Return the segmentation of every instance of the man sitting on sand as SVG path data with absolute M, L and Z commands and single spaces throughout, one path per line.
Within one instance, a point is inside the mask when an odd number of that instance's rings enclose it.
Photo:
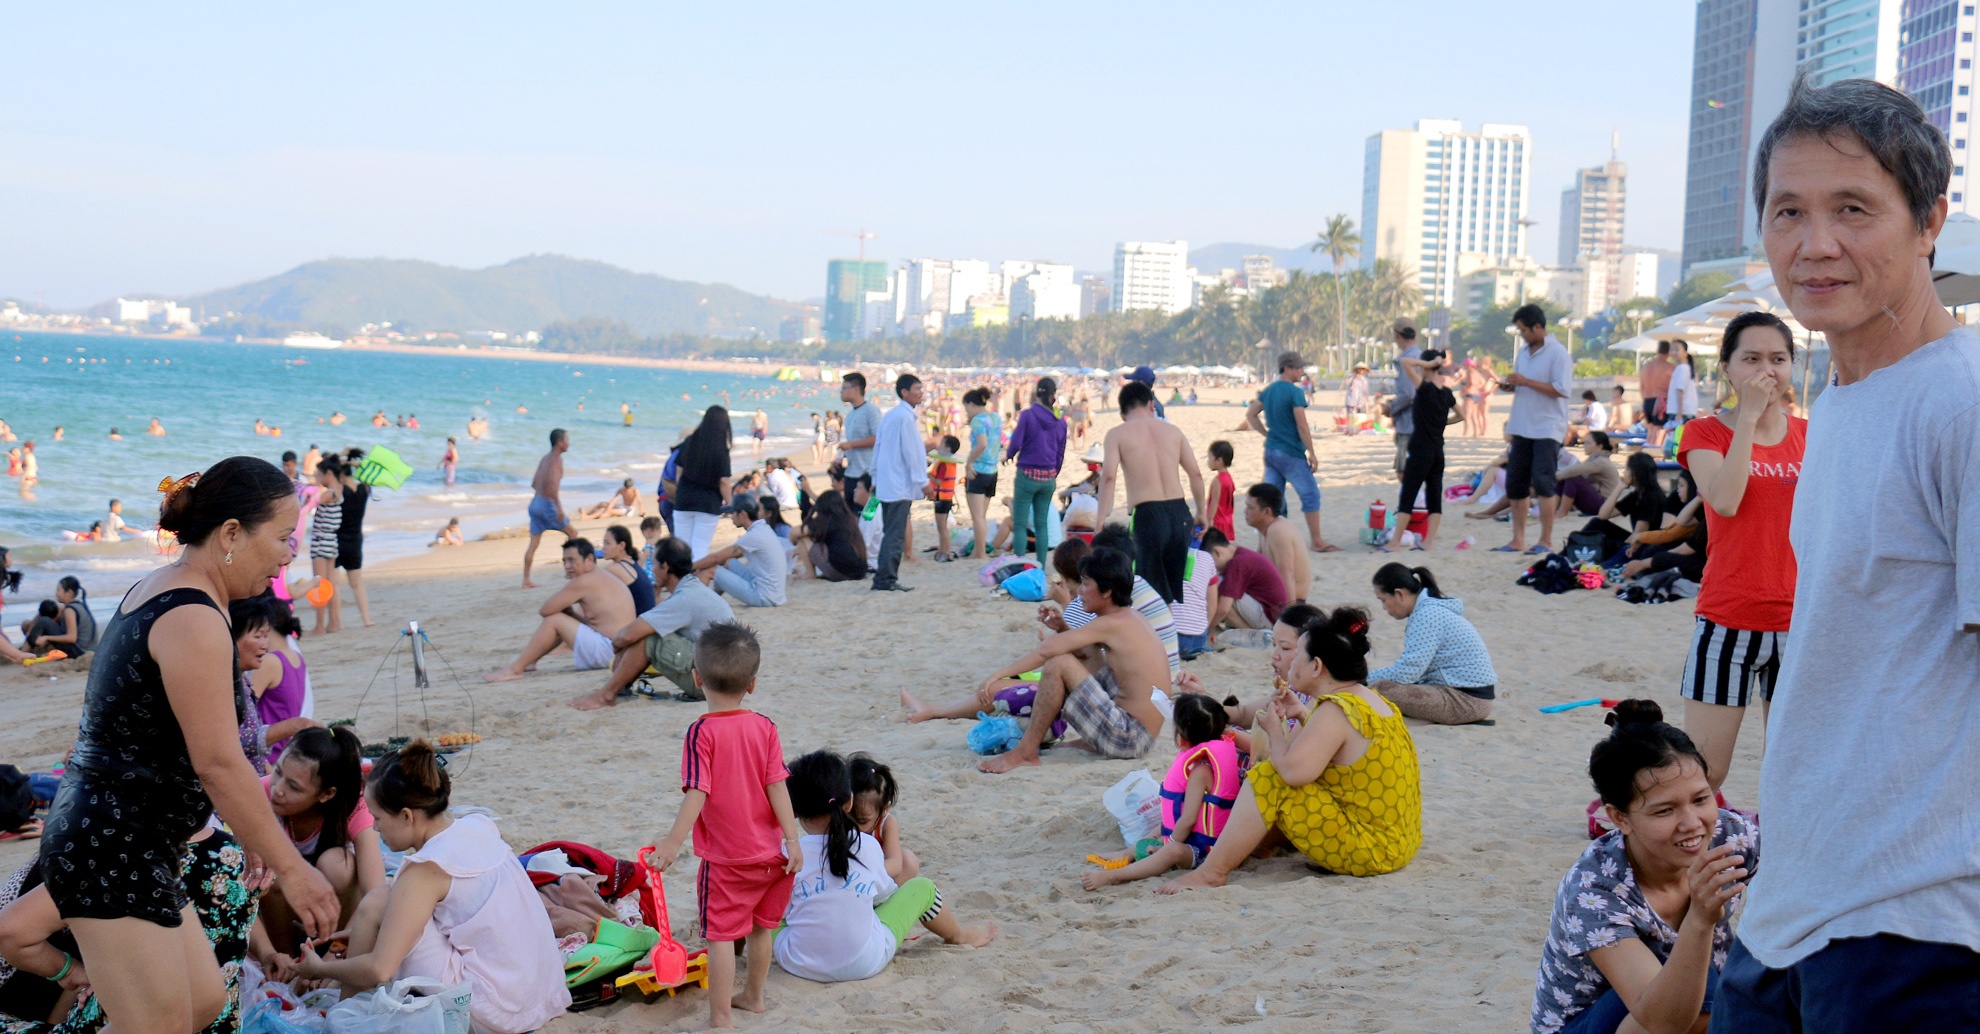
M 751 607 L 776 607 L 785 604 L 789 565 L 784 545 L 769 523 L 761 519 L 760 506 L 755 495 L 738 490 L 726 511 L 743 534 L 730 546 L 710 551 L 693 565 L 696 572 L 712 571 L 713 590 L 726 594 Z
M 1294 602 L 1303 602 L 1308 594 L 1311 578 L 1307 552 L 1293 523 L 1282 514 L 1283 498 L 1281 489 L 1267 483 L 1259 483 L 1248 489 L 1242 512 L 1244 522 L 1259 533 L 1259 552 L 1269 558 L 1283 581 L 1288 599 Z
M 1132 608 L 1133 573 L 1129 559 L 1117 550 L 1097 549 L 1079 564 L 1081 602 L 1095 617 L 1085 625 L 1044 639 L 1035 650 L 999 669 L 981 683 L 977 695 L 986 712 L 1008 680 L 1035 669 L 1041 670 L 1032 716 L 1022 741 L 1012 750 L 979 763 L 985 773 L 1003 773 L 1024 765 L 1039 765 L 1039 747 L 1055 720 L 1062 718 L 1083 737 L 1078 744 L 1109 758 L 1141 758 L 1151 750 L 1164 719 L 1151 694 L 1167 694 L 1171 681 L 1166 651 L 1147 620 Z M 903 691 L 903 703 L 918 712 L 922 707 Z
M 644 510 L 640 492 L 635 486 L 632 478 L 627 478 L 622 481 L 622 486 L 607 499 L 584 509 L 581 513 L 581 519 L 595 519 L 619 517 L 633 515 L 644 516 Z
M 575 670 L 592 670 L 610 667 L 613 661 L 612 635 L 635 619 L 631 593 L 624 582 L 597 567 L 596 548 L 589 540 L 579 537 L 567 539 L 561 553 L 567 584 L 538 609 L 543 619 L 516 661 L 482 676 L 487 683 L 520 680 L 542 657 L 561 646 L 571 647 Z
M 616 654 L 609 679 L 597 692 L 576 696 L 570 703 L 581 711 L 613 706 L 649 666 L 674 683 L 683 699 L 703 699 L 693 677 L 693 650 L 703 630 L 713 623 L 735 620 L 730 604 L 693 574 L 694 564 L 690 545 L 682 538 L 665 538 L 653 544 L 655 591 L 669 593 L 653 608 L 641 614 L 614 634 L 611 645 Z

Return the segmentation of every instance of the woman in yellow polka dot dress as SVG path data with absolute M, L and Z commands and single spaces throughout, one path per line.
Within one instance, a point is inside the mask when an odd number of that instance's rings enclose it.
M 1265 729 L 1270 759 L 1254 766 L 1215 847 L 1202 865 L 1162 888 L 1163 893 L 1220 885 L 1275 829 L 1320 867 L 1347 875 L 1368 876 L 1392 872 L 1409 863 L 1421 844 L 1421 801 L 1418 763 L 1413 740 L 1398 709 L 1365 685 L 1368 617 L 1360 608 L 1340 608 L 1303 631 L 1292 665 L 1289 690 L 1270 701 Z M 1301 703 L 1295 691 L 1313 699 L 1311 709 Z

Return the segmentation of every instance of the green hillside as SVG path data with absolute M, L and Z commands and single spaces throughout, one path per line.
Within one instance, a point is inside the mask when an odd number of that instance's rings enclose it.
M 349 334 L 365 323 L 388 322 L 407 331 L 531 331 L 557 321 L 602 316 L 648 335 L 680 333 L 729 337 L 776 336 L 779 321 L 797 306 L 721 284 L 703 284 L 632 272 L 600 262 L 539 254 L 485 269 L 469 270 L 420 261 L 377 259 L 332 259 L 308 263 L 275 277 L 182 300 L 184 305 L 202 306 L 210 317 L 233 311 L 272 324 Z

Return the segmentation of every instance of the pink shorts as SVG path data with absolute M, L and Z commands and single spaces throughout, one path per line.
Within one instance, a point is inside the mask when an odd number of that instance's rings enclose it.
M 699 917 L 704 936 L 708 941 L 732 941 L 746 937 L 755 928 L 773 929 L 781 923 L 792 893 L 794 875 L 784 871 L 784 860 L 734 865 L 702 861 L 697 878 Z

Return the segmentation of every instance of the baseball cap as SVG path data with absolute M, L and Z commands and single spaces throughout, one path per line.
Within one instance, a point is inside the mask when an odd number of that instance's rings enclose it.
M 760 508 L 756 499 L 753 495 L 746 492 L 736 496 L 723 512 L 728 513 L 742 512 L 747 515 L 753 520 L 760 518 Z
M 1144 365 L 1138 367 L 1128 376 L 1127 380 L 1138 382 L 1152 387 L 1156 381 L 1156 374 L 1150 366 Z
M 1405 316 L 1396 318 L 1392 325 L 1392 332 L 1399 333 L 1405 330 L 1415 331 L 1417 329 L 1415 324 L 1413 318 Z

